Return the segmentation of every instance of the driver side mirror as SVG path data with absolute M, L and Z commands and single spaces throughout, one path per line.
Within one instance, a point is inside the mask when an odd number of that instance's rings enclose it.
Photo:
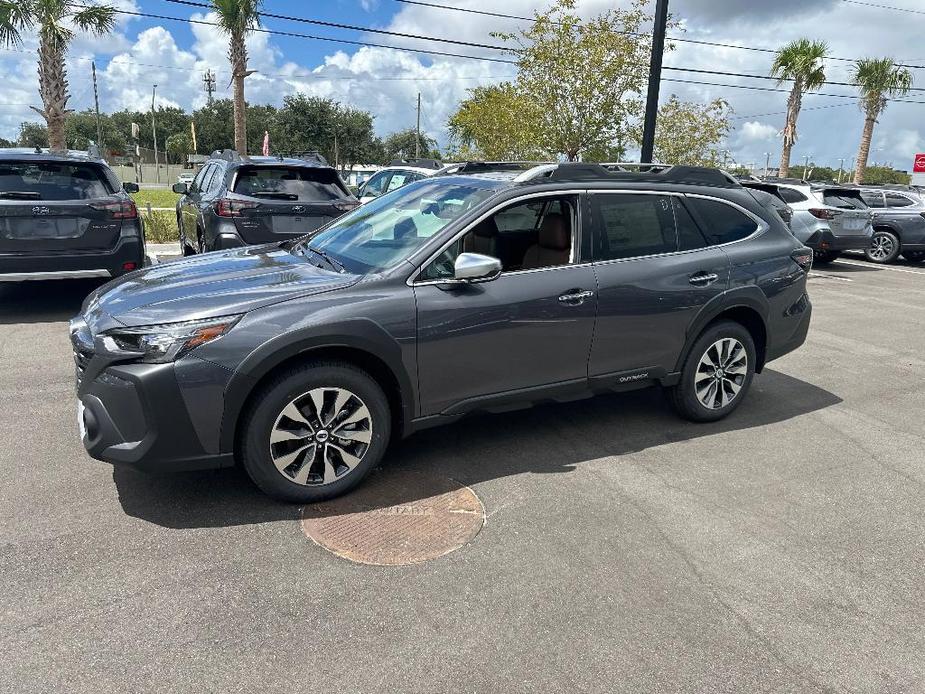
M 189 189 L 188 185 L 185 183 L 176 183 L 171 186 L 172 192 L 183 195 L 187 194 Z
M 138 184 L 133 182 L 123 182 L 123 189 L 128 193 L 137 193 L 140 189 Z
M 502 269 L 502 262 L 497 258 L 476 253 L 462 253 L 455 259 L 453 283 L 474 283 L 491 281 L 500 276 Z

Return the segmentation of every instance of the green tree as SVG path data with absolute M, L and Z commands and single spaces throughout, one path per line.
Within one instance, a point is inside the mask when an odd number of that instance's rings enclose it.
M 89 109 L 81 112 L 73 112 L 68 114 L 65 121 L 65 134 L 67 147 L 72 149 L 85 150 L 92 141 L 100 146 L 106 154 L 123 154 L 127 147 L 127 141 L 108 115 L 101 114 L 100 121 L 102 136 L 102 142 L 98 142 L 97 123 L 95 112 Z
M 459 147 L 461 158 L 493 160 L 530 160 L 550 157 L 549 153 L 542 150 L 534 127 L 540 118 L 535 112 L 535 102 L 521 94 L 514 83 L 503 82 L 497 85 L 477 87 L 469 90 L 469 97 L 461 102 L 448 124 L 453 142 Z
M 0 148 L 7 148 L 14 147 L 15 143 L 5 138 L 0 137 Z
M 865 121 L 856 162 L 854 181 L 857 185 L 864 182 L 874 127 L 880 115 L 886 107 L 889 98 L 908 94 L 913 84 L 913 77 L 909 70 L 897 64 L 890 58 L 862 59 L 855 63 L 852 74 L 852 81 L 858 88 L 861 98 L 861 106 L 865 113 Z
M 514 83 L 517 93 L 533 102 L 522 125 L 534 132 L 541 150 L 565 155 L 569 160 L 575 160 L 587 149 L 624 140 L 631 123 L 641 110 L 640 93 L 645 83 L 645 70 L 639 68 L 649 63 L 651 42 L 648 26 L 652 18 L 646 10 L 650 0 L 633 0 L 628 9 L 613 9 L 584 22 L 575 12 L 575 0 L 556 0 L 549 9 L 535 12 L 535 21 L 518 34 L 496 34 L 511 45 L 518 67 L 518 75 Z
M 384 158 L 380 161 L 385 164 L 394 159 L 413 159 L 417 149 L 421 158 L 430 158 L 439 159 L 441 155 L 436 140 L 421 132 L 419 138 L 415 129 L 411 128 L 389 134 L 382 142 Z M 415 144 L 416 140 L 418 144 L 417 148 Z
M 228 55 L 232 70 L 234 114 L 234 147 L 240 154 L 247 154 L 246 104 L 244 90 L 244 79 L 253 72 L 247 70 L 247 51 L 245 39 L 258 22 L 262 0 L 212 0 L 212 4 L 217 15 L 219 26 L 229 37 L 229 46 Z
M 703 166 L 718 166 L 721 160 L 719 146 L 731 130 L 730 119 L 732 111 L 727 102 L 719 98 L 707 104 L 700 104 L 680 101 L 673 93 L 668 100 L 659 108 L 654 153 L 655 160 L 664 163 Z
M 333 162 L 334 142 L 340 108 L 338 103 L 332 99 L 295 94 L 284 98 L 283 106 L 279 110 L 277 116 L 278 133 L 274 151 L 300 151 L 317 150 Z
M 780 165 L 780 177 L 789 176 L 790 159 L 793 146 L 797 140 L 797 122 L 801 108 L 803 94 L 808 91 L 816 91 L 825 84 L 824 60 L 828 52 L 827 43 L 804 38 L 790 42 L 778 51 L 771 69 L 771 75 L 778 78 L 779 85 L 791 80 L 793 82 L 788 100 L 786 121 L 783 133 L 783 144 Z
M 216 100 L 193 113 L 192 119 L 195 123 L 197 138 L 197 152 L 207 154 L 216 150 L 234 148 L 234 107 L 231 99 Z M 270 132 L 271 147 L 278 150 L 276 118 L 277 110 L 274 106 L 266 106 L 247 106 L 246 124 L 248 141 L 262 143 L 264 131 Z
M 23 122 L 20 126 L 20 130 L 17 142 L 18 146 L 31 148 L 38 147 L 44 148 L 49 146 L 49 135 L 47 126 L 36 122 Z
M 864 175 L 864 183 L 872 185 L 898 184 L 909 185 L 911 182 L 911 176 L 906 172 L 902 171 L 898 171 L 889 166 L 871 165 L 866 167 Z
M 111 31 L 115 22 L 115 9 L 107 5 L 86 5 L 70 0 L 0 0 L 0 43 L 9 46 L 22 45 L 22 32 L 37 29 L 39 38 L 38 61 L 39 91 L 43 105 L 42 109 L 31 107 L 45 119 L 48 129 L 50 148 L 55 149 L 66 149 L 65 121 L 69 97 L 65 58 L 70 43 L 78 31 L 101 35 Z
M 165 146 L 168 154 L 177 163 L 185 163 L 187 156 L 193 152 L 193 144 L 191 134 L 186 132 L 179 132 L 168 137 L 165 142 Z

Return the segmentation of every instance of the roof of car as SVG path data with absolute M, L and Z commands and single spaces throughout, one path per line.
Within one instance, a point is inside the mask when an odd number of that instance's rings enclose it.
M 272 156 L 252 155 L 242 155 L 232 149 L 214 150 L 209 159 L 226 161 L 242 165 L 285 166 L 322 168 L 333 168 L 321 154 L 315 151 L 280 153 Z
M 0 159 L 26 159 L 33 158 L 45 161 L 73 161 L 77 160 L 105 164 L 104 160 L 100 157 L 98 150 L 93 149 L 89 151 L 83 150 L 52 150 L 44 148 L 15 147 L 17 148 L 0 148 Z

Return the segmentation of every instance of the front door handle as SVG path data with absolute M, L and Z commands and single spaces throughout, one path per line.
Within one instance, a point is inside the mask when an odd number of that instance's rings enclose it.
M 589 290 L 577 290 L 571 290 L 567 293 L 559 296 L 557 301 L 569 305 L 579 305 L 583 304 L 585 300 L 594 296 L 594 292 Z
M 696 286 L 707 286 L 718 280 L 719 276 L 713 273 L 700 272 L 690 276 L 689 283 Z

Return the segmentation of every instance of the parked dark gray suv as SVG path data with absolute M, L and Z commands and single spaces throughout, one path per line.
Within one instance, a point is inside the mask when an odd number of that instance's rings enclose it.
M 351 488 L 381 459 L 389 440 L 481 410 L 496 410 L 602 392 L 661 385 L 680 414 L 694 421 L 713 421 L 730 414 L 742 401 L 756 372 L 805 341 L 812 311 L 805 284 L 813 253 L 797 241 L 780 218 L 727 175 L 715 170 L 675 167 L 656 173 L 610 172 L 596 165 L 550 165 L 528 170 L 427 178 L 382 196 L 300 240 L 212 253 L 135 272 L 92 293 L 71 325 L 83 443 L 93 458 L 155 471 L 243 465 L 262 490 L 281 499 L 304 502 L 330 497 Z
M 182 195 L 176 206 L 180 243 L 184 255 L 291 239 L 313 231 L 361 204 L 347 188 L 336 171 L 317 152 L 288 156 L 243 156 L 232 150 L 215 151 L 190 184 L 178 183 L 172 186 L 173 191 Z

